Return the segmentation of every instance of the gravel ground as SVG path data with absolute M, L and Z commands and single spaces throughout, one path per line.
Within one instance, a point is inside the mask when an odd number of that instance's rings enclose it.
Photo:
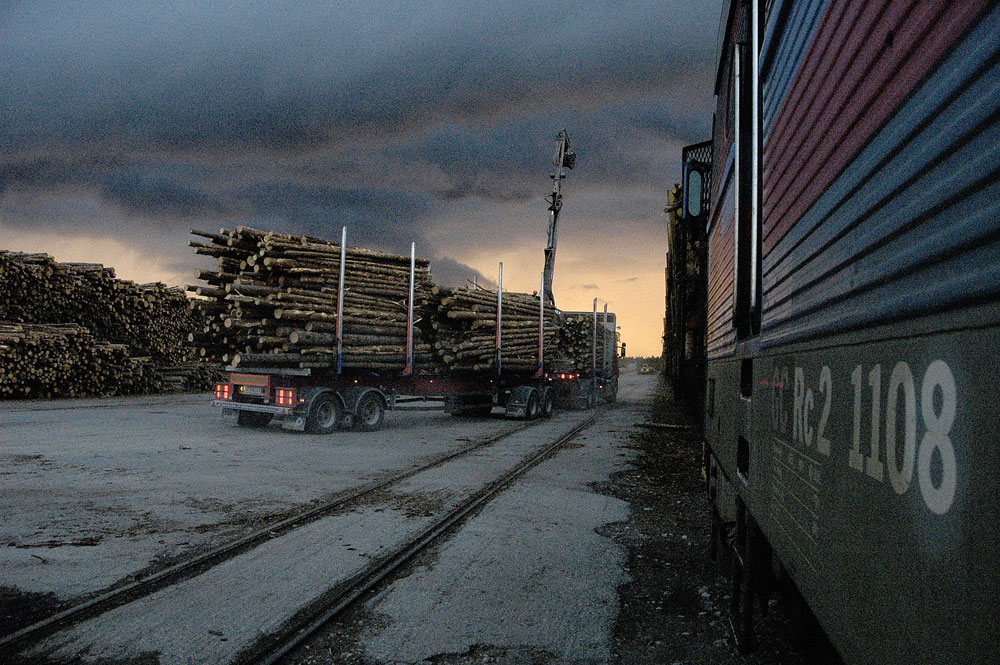
M 516 429 L 522 424 L 500 417 L 474 419 L 450 416 L 441 411 L 391 412 L 381 431 L 372 433 L 339 431 L 327 436 L 289 433 L 275 425 L 257 430 L 237 427 L 210 406 L 210 394 L 108 398 L 97 400 L 0 401 L 0 637 L 102 592 L 133 581 L 326 501 L 336 494 L 462 448 L 482 438 Z
M 633 464 L 598 490 L 631 503 L 630 520 L 607 527 L 605 533 L 628 550 L 628 571 L 633 581 L 619 588 L 620 608 L 614 636 L 617 662 L 625 664 L 744 665 L 796 665 L 816 662 L 816 647 L 795 641 L 791 627 L 778 608 L 757 624 L 758 649 L 747 658 L 738 653 L 728 631 L 729 580 L 723 575 L 724 562 L 713 562 L 708 558 L 710 529 L 708 504 L 701 472 L 702 443 L 694 408 L 674 400 L 670 389 L 660 385 L 651 408 L 650 422 L 691 426 L 687 429 L 660 430 L 637 428 L 631 433 L 632 447 L 640 454 Z

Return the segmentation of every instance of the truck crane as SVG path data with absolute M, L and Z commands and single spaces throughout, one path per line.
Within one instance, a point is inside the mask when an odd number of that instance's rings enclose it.
M 550 380 L 557 399 L 562 405 L 593 406 L 599 400 L 611 402 L 616 399 L 618 383 L 617 330 L 615 313 L 608 313 L 606 305 L 602 321 L 598 323 L 597 302 L 595 298 L 592 312 L 580 311 L 559 313 L 564 320 L 568 318 L 592 317 L 593 327 L 593 342 L 590 367 L 577 367 L 571 362 L 556 360 L 549 368 Z M 553 162 L 555 170 L 550 176 L 553 182 L 551 196 L 546 198 L 549 212 L 548 240 L 544 253 L 544 266 L 542 278 L 542 290 L 543 302 L 555 308 L 554 297 L 552 288 L 557 240 L 557 224 L 562 205 L 561 182 L 566 176 L 565 170 L 574 168 L 576 155 L 570 148 L 567 131 L 563 129 L 557 135 L 557 147 Z M 603 331 L 598 346 L 598 329 Z
M 557 148 L 553 163 L 557 169 L 550 176 L 553 181 L 553 188 L 551 196 L 545 199 L 549 204 L 549 220 L 547 245 L 544 252 L 543 291 L 546 302 L 554 307 L 554 299 L 552 287 L 557 239 L 557 226 L 558 218 L 562 205 L 561 182 L 566 176 L 564 170 L 573 168 L 576 156 L 570 149 L 567 131 L 563 129 L 557 134 Z

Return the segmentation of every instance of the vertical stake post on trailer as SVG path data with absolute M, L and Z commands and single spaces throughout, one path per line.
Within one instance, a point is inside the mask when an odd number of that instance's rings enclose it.
M 544 328 L 545 284 L 545 275 L 543 271 L 541 278 L 541 287 L 539 293 L 540 300 L 539 321 L 539 335 L 538 358 L 538 368 L 535 374 L 535 378 L 542 378 L 544 371 L 543 361 L 544 347 Z
M 345 291 L 344 283 L 345 279 L 346 247 L 346 225 L 342 229 L 340 260 L 338 288 L 337 315 L 336 331 L 337 353 L 337 364 L 336 366 L 338 375 L 342 373 L 342 357 L 343 347 L 342 342 L 343 320 L 343 307 Z
M 592 346 L 592 391 L 596 399 L 596 388 L 597 384 L 596 365 L 597 332 L 597 297 L 593 301 L 593 323 Z
M 605 302 L 603 313 L 603 339 L 602 368 L 606 373 L 609 363 L 607 326 L 608 320 L 608 304 Z
M 409 290 L 408 310 L 406 344 L 406 364 L 402 376 L 410 376 L 413 372 L 413 336 L 414 314 L 415 272 L 415 243 L 411 243 L 411 252 Z
M 501 361 L 502 339 L 502 300 L 503 278 L 503 263 L 499 261 L 498 288 L 497 306 L 496 329 L 496 358 L 497 376 L 501 376 Z

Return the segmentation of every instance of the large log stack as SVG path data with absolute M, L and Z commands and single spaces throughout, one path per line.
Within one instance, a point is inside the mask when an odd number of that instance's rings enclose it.
M 149 358 L 131 358 L 124 345 L 97 340 L 86 328 L 73 324 L 20 324 L 0 323 L 0 399 L 19 398 L 71 397 L 101 395 L 115 395 L 151 392 L 156 386 L 154 367 Z
M 271 366 L 328 370 L 337 367 L 338 302 L 341 268 L 344 272 L 341 367 L 346 371 L 401 373 L 406 366 L 410 258 L 349 246 L 341 267 L 341 245 L 322 238 L 267 232 L 243 226 L 217 233 L 191 230 L 199 239 L 190 243 L 197 254 L 214 257 L 217 269 L 194 271 L 203 284 L 187 287 L 195 296 L 189 299 L 181 289 L 115 279 L 114 270 L 97 264 L 59 263 L 46 254 L 0 252 L 0 398 L 101 395 L 205 389 L 218 378 L 222 362 L 243 368 Z M 484 289 L 449 289 L 433 286 L 427 259 L 415 260 L 413 368 L 416 373 L 495 373 L 497 292 Z M 505 371 L 530 372 L 538 367 L 539 296 L 505 291 L 503 301 L 501 364 Z M 586 375 L 591 368 L 592 317 L 571 315 L 564 323 L 557 310 L 546 311 L 545 362 L 570 359 Z M 605 330 L 599 326 L 599 348 L 603 348 Z
M 183 364 L 188 356 L 187 335 L 200 326 L 182 290 L 158 283 L 142 284 L 116 279 L 113 268 L 87 263 L 58 263 L 50 255 L 0 251 L 0 320 L 4 337 L 0 394 L 4 397 L 88 396 L 156 392 L 175 383 L 169 380 L 164 384 L 162 370 Z M 210 380 L 188 382 L 198 389 L 207 389 Z M 187 369 L 186 375 L 208 377 L 208 371 L 193 372 Z
M 192 230 L 201 240 L 190 242 L 196 253 L 217 259 L 217 271 L 196 270 L 195 276 L 207 284 L 187 287 L 202 299 L 194 304 L 212 318 L 201 334 L 191 336 L 201 356 L 216 357 L 237 367 L 267 366 L 328 369 L 336 366 L 337 303 L 341 249 L 338 243 L 310 236 L 293 236 L 238 226 L 235 230 L 221 229 L 218 233 Z M 342 341 L 344 370 L 397 371 L 404 369 L 410 258 L 349 246 L 346 252 Z M 448 289 L 432 285 L 428 260 L 417 259 L 415 275 L 414 371 L 434 374 L 455 371 L 487 372 L 496 370 L 495 345 L 496 291 Z M 504 292 L 502 367 L 512 371 L 530 371 L 538 366 L 539 298 L 534 295 Z M 548 319 L 546 337 L 547 357 L 551 356 L 557 339 L 553 312 Z
M 50 255 L 0 252 L 0 321 L 23 323 L 73 323 L 87 328 L 97 340 L 126 345 L 131 356 L 150 356 L 158 364 L 181 363 L 187 358 L 187 335 L 199 323 L 188 310 L 188 300 L 182 289 L 167 287 L 161 283 L 140 284 L 115 278 L 114 269 L 97 264 L 56 262 Z
M 592 363 L 594 332 L 593 318 L 591 314 L 566 315 L 558 334 L 557 346 L 564 359 L 572 361 L 576 369 L 586 376 L 590 375 L 593 367 Z M 597 348 L 596 369 L 598 373 L 604 372 L 605 355 L 603 351 L 605 349 L 606 337 L 614 334 L 602 325 L 599 313 L 597 329 Z
M 434 347 L 443 365 L 451 371 L 487 372 L 496 370 L 496 332 L 497 292 L 485 289 L 449 289 L 438 287 L 431 301 L 432 326 L 435 338 Z M 504 291 L 502 302 L 501 349 L 501 368 L 512 371 L 529 371 L 538 367 L 539 298 L 535 295 Z M 553 313 L 548 314 L 545 329 L 545 356 L 548 361 L 553 353 L 556 336 Z
M 187 287 L 205 299 L 196 305 L 212 318 L 197 341 L 203 342 L 198 354 L 213 355 L 238 367 L 283 366 L 302 368 L 332 368 L 336 366 L 336 341 L 341 252 L 340 244 L 310 236 L 296 236 L 241 227 L 216 233 L 192 230 L 193 234 L 211 242 L 191 241 L 196 253 L 216 257 L 218 271 L 196 271 L 196 276 L 208 285 Z M 406 338 L 410 258 L 351 246 L 345 252 L 342 339 L 342 368 L 381 371 L 401 371 L 406 365 Z M 424 367 L 433 361 L 430 344 L 424 342 L 422 318 L 432 288 L 428 260 L 415 260 L 414 361 Z

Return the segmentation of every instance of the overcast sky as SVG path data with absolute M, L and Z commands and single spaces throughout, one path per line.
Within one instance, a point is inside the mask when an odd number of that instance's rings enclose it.
M 3 2 L 0 20 L 0 248 L 48 252 L 60 260 L 93 261 L 115 266 L 121 278 L 191 284 L 193 268 L 211 266 L 187 248 L 188 229 L 245 226 L 334 237 L 347 224 L 349 243 L 405 252 L 413 240 L 441 282 L 458 283 L 476 273 L 495 280 L 498 260 L 505 263 L 505 287 L 528 292 L 538 288 L 548 221 L 545 201 L 557 131 L 565 127 L 579 159 L 565 182 L 554 288 L 558 307 L 588 310 L 595 296 L 617 313 L 631 353 L 659 354 L 663 312 L 666 190 L 679 178 L 680 147 L 709 138 L 719 0 L 665 0 L 642 2 L 364 2 L 76 1 Z

